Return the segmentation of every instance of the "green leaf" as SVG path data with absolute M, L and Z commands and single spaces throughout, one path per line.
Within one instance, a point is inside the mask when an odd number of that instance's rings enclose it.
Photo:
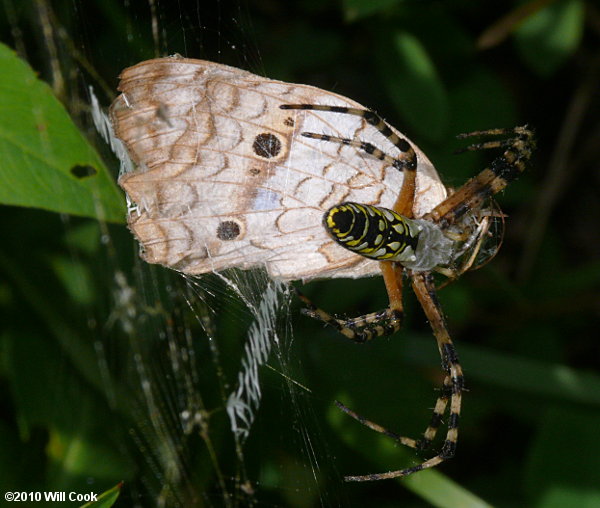
M 428 501 L 433 506 L 441 508 L 453 508 L 457 507 L 470 508 L 491 508 L 491 505 L 456 482 L 447 477 L 438 470 L 432 470 L 430 469 L 407 477 L 402 480 L 405 487 L 423 499 Z
M 379 63 L 385 85 L 392 100 L 398 110 L 409 124 L 413 131 L 422 137 L 432 140 L 440 140 L 447 130 L 449 108 L 446 92 L 435 67 L 426 50 L 419 40 L 407 32 L 395 32 L 391 52 L 382 51 Z
M 521 56 L 533 71 L 542 76 L 547 77 L 553 74 L 576 49 L 579 45 L 582 35 L 584 19 L 584 4 L 582 0 L 560 0 L 553 3 L 533 15 L 523 23 L 515 33 L 517 48 Z
M 80 508 L 108 508 L 112 507 L 120 495 L 120 491 L 122 487 L 122 483 L 119 483 L 114 487 L 106 491 L 100 495 L 96 501 L 90 502 L 85 504 Z
M 0 140 L 0 203 L 4 204 L 40 208 L 57 212 L 102 219 L 113 222 L 123 222 L 125 217 L 124 200 L 108 171 L 95 151 L 75 126 L 62 105 L 54 96 L 48 85 L 38 79 L 33 70 L 8 47 L 0 44 Z
M 50 260 L 50 264 L 54 270 L 55 274 L 61 281 L 73 301 L 83 305 L 92 305 L 95 296 L 90 267 L 79 259 L 75 259 L 65 256 L 53 256 Z

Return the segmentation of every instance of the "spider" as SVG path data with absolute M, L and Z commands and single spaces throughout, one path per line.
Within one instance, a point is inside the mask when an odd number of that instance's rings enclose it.
M 490 209 L 486 202 L 523 172 L 534 148 L 533 132 L 525 126 L 508 129 L 493 129 L 462 134 L 459 138 L 494 135 L 510 137 L 469 145 L 462 151 L 499 148 L 504 151 L 487 167 L 427 213 L 417 218 L 412 217 L 418 157 L 410 143 L 393 132 L 387 123 L 373 111 L 356 108 L 306 104 L 280 105 L 284 109 L 316 110 L 361 117 L 399 150 L 398 156 L 388 155 L 371 143 L 360 140 L 307 132 L 300 133 L 304 137 L 352 146 L 391 165 L 404 173 L 403 183 L 393 209 L 357 203 L 345 202 L 332 207 L 324 214 L 323 225 L 333 239 L 343 247 L 363 256 L 379 261 L 389 299 L 389 306 L 383 310 L 352 318 L 340 319 L 319 308 L 297 289 L 298 296 L 305 305 L 305 314 L 332 327 L 354 342 L 363 343 L 377 337 L 395 333 L 401 328 L 403 317 L 402 286 L 404 276 L 409 280 L 429 322 L 437 343 L 445 376 L 428 426 L 420 439 L 413 439 L 399 435 L 359 415 L 338 401 L 335 405 L 362 424 L 415 450 L 425 450 L 431 445 L 442 423 L 442 418 L 449 406 L 446 436 L 440 451 L 434 456 L 412 467 L 383 473 L 344 477 L 346 481 L 371 481 L 402 477 L 435 466 L 454 456 L 458 437 L 458 427 L 464 383 L 463 372 L 436 294 L 433 272 L 438 271 L 453 280 L 470 267 L 477 253 L 471 255 L 460 270 L 451 268 L 456 260 L 470 250 L 478 251 L 489 227 Z

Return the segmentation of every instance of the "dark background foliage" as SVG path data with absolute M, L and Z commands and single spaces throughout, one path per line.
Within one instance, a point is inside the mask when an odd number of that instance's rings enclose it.
M 598 333 L 600 265 L 600 105 L 600 10 L 591 2 L 564 0 L 519 3 L 365 0 L 284 2 L 275 0 L 143 1 L 92 0 L 63 2 L 6 0 L 0 10 L 0 37 L 48 83 L 81 131 L 96 145 L 115 180 L 118 164 L 90 125 L 88 86 L 92 85 L 105 108 L 114 99 L 120 70 L 144 59 L 176 53 L 228 64 L 281 80 L 311 84 L 346 95 L 375 110 L 415 141 L 435 164 L 445 183 L 456 187 L 483 168 L 493 154 L 452 154 L 464 144 L 453 137 L 463 131 L 528 124 L 536 130 L 537 150 L 529 172 L 497 198 L 507 217 L 503 247 L 494 261 L 442 290 L 440 297 L 467 376 L 458 457 L 438 468 L 459 486 L 495 506 L 600 506 L 600 440 L 600 390 Z M 418 305 L 409 297 L 406 330 L 363 347 L 348 343 L 299 314 L 296 302 L 289 313 L 293 335 L 276 370 L 263 370 L 263 404 L 241 460 L 232 447 L 219 384 L 234 383 L 249 316 L 215 278 L 200 283 L 217 297 L 202 301 L 173 273 L 140 265 L 132 238 L 124 225 L 57 213 L 64 209 L 28 202 L 27 207 L 3 206 L 0 251 L 0 483 L 3 491 L 104 490 L 125 479 L 124 491 L 116 506 L 190 505 L 357 506 L 468 506 L 451 500 L 452 488 L 435 474 L 373 484 L 344 484 L 342 475 L 378 472 L 415 463 L 413 457 L 332 409 L 332 401 L 338 398 L 369 418 L 407 435 L 417 435 L 426 426 L 440 376 L 434 341 Z M 192 388 L 210 424 L 181 438 L 176 410 L 153 404 L 135 376 L 158 383 L 167 401 L 178 402 L 179 385 L 171 380 L 172 363 L 160 362 L 167 341 L 193 349 L 200 374 Z M 385 307 L 386 297 L 381 279 L 319 282 L 303 289 L 324 308 L 351 316 Z M 161 450 L 170 438 L 184 474 L 179 476 L 161 469 Z M 3 203 L 20 204 L 9 198 L 15 181 L 4 175 L 14 156 L 4 147 L 0 162 Z M 197 319 L 207 303 L 218 346 L 207 345 Z M 153 410 L 166 418 L 164 438 L 143 431 Z M 2 115 L 0 140 L 9 147 L 18 118 Z M 281 371 L 311 391 L 283 389 Z M 45 180 L 26 180 L 33 194 Z M 0 112 L 11 106 L 6 94 L 0 98 Z M 129 284 L 137 292 L 127 298 Z M 185 329 L 193 339 L 185 344 Z

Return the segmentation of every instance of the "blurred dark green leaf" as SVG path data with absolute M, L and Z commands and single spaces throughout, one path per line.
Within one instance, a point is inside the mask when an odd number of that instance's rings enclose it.
M 392 36 L 392 45 L 390 49 L 378 56 L 378 65 L 390 99 L 412 130 L 426 139 L 438 140 L 446 130 L 449 117 L 448 101 L 446 91 L 433 63 L 426 50 L 415 36 L 405 31 L 397 31 Z
M 105 414 L 108 410 L 101 393 L 81 376 L 76 367 L 67 362 L 59 347 L 42 337 L 14 333 L 5 338 L 5 350 L 10 367 L 7 373 L 15 406 L 19 408 L 21 440 L 29 441 L 36 428 L 45 428 L 48 434 L 48 443 L 44 450 L 48 457 L 49 463 L 46 473 L 55 490 L 72 488 L 85 478 L 93 477 L 98 481 L 110 480 L 117 471 L 122 478 L 131 476 L 128 458 L 117 451 L 111 442 L 112 436 L 104 431 L 101 414 Z M 18 364 L 24 368 L 15 368 Z
M 457 134 L 479 129 L 484 129 L 500 127 L 507 128 L 515 126 L 519 121 L 513 97 L 500 80 L 488 70 L 484 68 L 478 68 L 470 71 L 462 80 L 449 90 L 449 99 L 452 117 L 454 121 L 452 128 L 453 133 Z M 469 175 L 458 175 L 462 181 Z
M 541 76 L 548 77 L 555 73 L 573 53 L 579 45 L 582 36 L 584 23 L 584 2 L 580 0 L 558 0 L 529 17 L 515 32 L 516 45 L 520 55 L 530 68 Z
M 52 258 L 50 263 L 56 275 L 61 281 L 73 301 L 83 305 L 91 305 L 94 299 L 94 290 L 91 273 L 88 265 L 82 260 L 64 256 L 57 257 Z
M 355 21 L 359 19 L 376 13 L 382 11 L 384 11 L 402 2 L 402 0 L 343 0 L 343 3 L 345 11 L 345 16 L 348 21 Z
M 334 33 L 299 23 L 285 33 L 286 44 L 278 44 L 273 47 L 271 52 L 265 59 L 265 63 L 272 75 L 283 81 L 294 81 L 298 75 L 307 69 L 311 69 L 319 66 L 326 65 L 342 50 L 342 39 Z M 297 51 L 297 47 L 303 47 L 302 53 Z
M 554 407 L 545 412 L 531 450 L 527 469 L 525 486 L 532 501 L 530 505 L 539 508 L 580 507 L 595 507 L 600 505 L 600 484 L 597 479 L 600 468 L 600 441 L 598 437 L 598 429 L 600 425 L 600 411 L 591 412 L 573 408 L 567 411 L 561 407 Z

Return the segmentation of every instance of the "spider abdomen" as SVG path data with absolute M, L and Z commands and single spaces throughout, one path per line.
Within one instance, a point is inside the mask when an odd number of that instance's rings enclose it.
M 416 226 L 408 219 L 389 209 L 356 203 L 346 202 L 329 209 L 324 216 L 324 225 L 332 237 L 342 246 L 365 257 L 380 260 L 391 260 L 400 262 L 414 260 L 421 227 Z
M 382 261 L 395 261 L 414 271 L 425 271 L 450 262 L 452 255 L 453 241 L 445 237 L 440 228 L 431 222 L 419 219 L 409 219 L 387 208 L 351 202 L 344 202 L 329 209 L 325 214 L 323 220 L 324 226 L 334 240 L 343 247 L 365 257 Z

